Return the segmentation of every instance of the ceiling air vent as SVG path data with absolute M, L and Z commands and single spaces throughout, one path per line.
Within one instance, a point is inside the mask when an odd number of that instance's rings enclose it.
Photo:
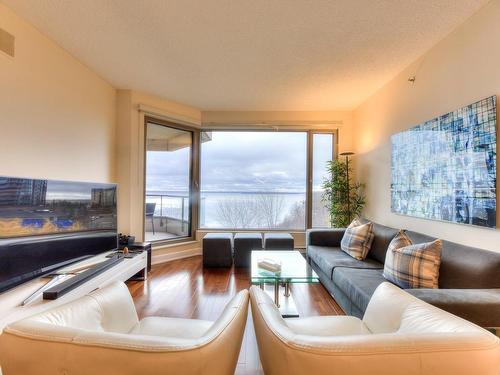
M 14 57 L 15 41 L 15 40 L 14 36 L 10 34 L 6 31 L 0 28 L 0 51 L 1 51 L 13 57 Z

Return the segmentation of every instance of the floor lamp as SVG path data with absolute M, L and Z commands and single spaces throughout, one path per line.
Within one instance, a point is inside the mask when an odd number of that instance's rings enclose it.
M 346 166 L 346 170 L 347 190 L 347 202 L 348 220 L 349 224 L 351 221 L 350 200 L 350 190 L 349 169 L 349 157 L 355 154 L 354 152 L 345 152 L 338 154 L 341 156 L 345 156 Z

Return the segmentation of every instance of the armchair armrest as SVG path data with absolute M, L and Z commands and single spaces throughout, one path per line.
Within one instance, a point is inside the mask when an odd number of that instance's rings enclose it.
M 306 247 L 313 245 L 317 246 L 340 247 L 340 243 L 343 237 L 345 232 L 345 228 L 336 228 L 334 229 L 311 229 L 306 231 Z

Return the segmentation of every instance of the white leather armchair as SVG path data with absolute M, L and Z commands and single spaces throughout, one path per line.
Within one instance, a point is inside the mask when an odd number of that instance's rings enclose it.
M 248 302 L 248 291 L 239 292 L 229 303 L 217 321 L 211 321 L 154 317 L 139 320 L 131 297 L 124 283 L 117 283 L 96 291 L 87 296 L 47 312 L 9 325 L 0 337 L 0 362 L 4 375 L 59 374 L 83 375 L 96 374 L 114 375 L 203 374 L 234 374 L 247 318 Z
M 250 289 L 252 311 L 261 361 L 266 375 L 283 374 L 404 375 L 500 375 L 500 350 L 498 338 L 480 327 L 421 301 L 389 283 L 382 283 L 375 292 L 362 320 L 349 316 L 326 316 L 303 318 L 283 319 L 272 300 L 256 286 Z

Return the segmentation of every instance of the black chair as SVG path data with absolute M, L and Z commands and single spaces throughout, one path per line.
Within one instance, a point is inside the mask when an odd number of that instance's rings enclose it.
M 234 237 L 234 265 L 237 267 L 250 267 L 251 263 L 251 250 L 262 250 L 262 233 L 253 233 L 245 232 L 243 233 L 236 233 Z
M 145 206 L 145 216 L 146 218 L 150 217 L 151 219 L 152 225 L 153 235 L 155 234 L 154 221 L 154 216 L 156 205 L 156 203 L 146 203 Z
M 232 245 L 233 237 L 231 233 L 209 233 L 204 236 L 202 243 L 203 253 L 203 267 L 231 267 L 233 262 L 232 249 Z
M 264 233 L 264 249 L 269 250 L 294 250 L 294 239 L 292 235 L 288 233 Z

